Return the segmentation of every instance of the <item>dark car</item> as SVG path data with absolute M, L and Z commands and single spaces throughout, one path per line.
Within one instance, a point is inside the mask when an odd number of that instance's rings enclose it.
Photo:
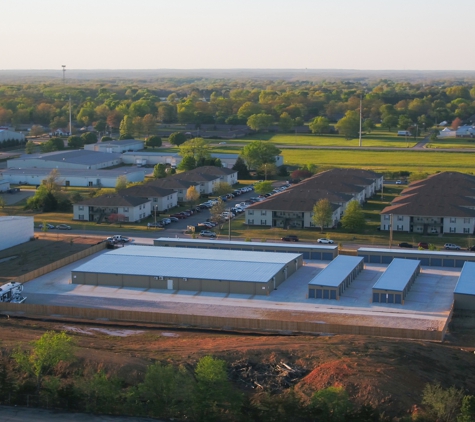
M 291 242 L 298 242 L 299 240 L 297 236 L 293 235 L 287 235 L 289 236 L 282 237 L 281 240 Z
M 424 242 L 420 242 L 419 244 L 418 242 L 418 247 L 424 249 L 429 249 L 429 247 L 428 243 Z
M 467 249 L 469 251 L 473 251 L 471 252 L 475 251 L 475 245 L 473 246 L 472 246 Z
M 413 245 L 409 243 L 405 242 L 402 242 L 401 244 L 400 242 L 398 246 L 402 248 L 413 248 Z

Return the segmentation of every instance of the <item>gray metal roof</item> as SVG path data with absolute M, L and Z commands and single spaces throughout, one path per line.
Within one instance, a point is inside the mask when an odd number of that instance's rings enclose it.
M 440 256 L 453 257 L 454 259 L 458 257 L 469 257 L 474 258 L 475 256 L 473 253 L 457 251 L 439 251 L 417 250 L 411 250 L 375 248 L 359 248 L 357 253 L 372 252 L 396 255 L 396 254 L 421 256 L 425 255 Z
M 144 175 L 147 171 L 131 167 L 119 167 L 121 168 L 109 169 L 79 169 L 63 168 L 57 169 L 59 174 L 60 178 L 67 177 L 79 177 L 83 176 L 88 177 L 111 177 L 115 178 L 121 175 L 140 173 Z M 0 169 L 0 173 L 6 175 L 10 174 L 15 175 L 19 175 L 46 176 L 50 174 L 52 169 L 50 168 L 8 168 L 6 169 Z
M 314 277 L 308 284 L 313 285 L 331 287 L 337 288 L 347 276 L 363 261 L 362 257 L 340 255 L 329 263 L 327 267 Z
M 316 250 L 326 250 L 333 251 L 339 247 L 336 245 L 331 246 L 316 244 L 318 245 L 313 245 L 298 243 L 299 244 L 291 243 L 283 243 L 261 242 L 230 241 L 222 240 L 208 240 L 194 239 L 172 238 L 161 237 L 154 240 L 162 242 L 170 241 L 174 243 L 187 243 L 209 245 L 215 245 L 220 246 L 224 245 L 233 246 L 250 246 L 271 248 L 271 247 L 301 250 L 309 249 Z
M 232 281 L 265 283 L 271 280 L 274 275 L 283 269 L 284 264 L 222 260 L 209 260 L 201 259 L 130 255 L 126 257 L 120 254 L 106 253 L 74 269 L 73 272 L 135 275 L 142 276 L 160 276 L 165 277 Z
M 121 155 L 143 156 L 166 156 L 179 157 L 181 156 L 177 153 L 167 152 L 145 152 L 139 151 L 141 152 L 134 151 L 136 152 L 126 152 Z
M 373 285 L 373 289 L 395 291 L 402 292 L 406 286 L 409 280 L 416 270 L 421 265 L 419 260 L 395 258 L 380 277 L 377 282 Z
M 27 155 L 23 155 L 18 159 L 9 160 L 12 162 L 18 162 L 39 159 L 45 161 L 60 162 L 65 162 L 75 164 L 98 164 L 115 160 L 120 160 L 120 153 L 110 153 L 87 150 L 70 150 L 68 151 L 57 151 L 49 153 Z
M 260 263 L 270 263 L 287 264 L 294 260 L 299 258 L 301 254 L 267 252 L 245 251 L 211 249 L 187 248 L 174 248 L 147 246 L 130 245 L 124 248 L 120 248 L 106 253 L 109 255 L 132 256 L 130 257 L 141 256 L 171 258 L 182 258 L 187 259 L 213 261 L 217 260 L 222 261 L 229 261 L 245 263 L 253 262 Z
M 113 146 L 117 145 L 121 146 L 128 145 L 132 145 L 138 143 L 144 143 L 144 141 L 137 140 L 131 139 L 126 139 L 122 140 L 117 140 L 109 141 L 99 142 L 93 145 L 109 145 Z
M 475 262 L 465 262 L 460 275 L 456 286 L 454 290 L 454 294 L 475 295 Z

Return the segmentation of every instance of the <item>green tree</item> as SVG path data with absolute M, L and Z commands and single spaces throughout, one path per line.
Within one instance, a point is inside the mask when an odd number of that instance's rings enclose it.
M 408 130 L 413 124 L 412 120 L 407 116 L 405 115 L 401 115 L 398 120 L 398 128 L 401 130 Z
M 196 420 L 206 422 L 219 421 L 223 420 L 224 415 L 236 415 L 242 402 L 241 394 L 237 393 L 233 388 L 227 376 L 225 361 L 208 356 L 206 356 L 200 359 L 195 370 L 195 374 L 196 384 L 193 393 L 193 407 Z
M 47 142 L 51 142 L 51 143 L 57 151 L 64 150 L 65 148 L 63 139 L 58 137 L 53 137 Z
M 81 135 L 82 140 L 83 138 L 83 143 L 86 144 L 93 144 L 98 142 L 97 136 L 95 133 L 91 132 L 86 132 Z
M 286 112 L 285 112 L 280 115 L 280 116 L 278 124 L 279 128 L 282 132 L 290 132 L 294 126 L 295 123 L 291 116 Z
M 119 129 L 121 139 L 133 139 L 134 128 L 133 119 L 131 116 L 124 116 L 120 124 Z
M 147 136 L 148 137 L 152 134 L 156 133 L 157 129 L 157 122 L 155 117 L 151 114 L 147 114 L 143 117 L 142 121 L 143 129 L 144 132 Z
M 210 152 L 211 148 L 208 140 L 201 138 L 195 138 L 185 142 L 179 146 L 179 154 L 184 157 L 187 156 L 192 156 L 196 161 L 204 159 L 210 158 Z
M 125 175 L 121 175 L 117 178 L 116 182 L 115 189 L 117 192 L 119 191 L 127 188 L 127 182 L 128 184 L 127 178 Z
M 0 197 L 0 209 L 4 210 L 3 209 L 5 208 L 6 204 L 6 203 L 5 199 L 1 196 Z
M 266 194 L 271 192 L 273 188 L 272 186 L 272 182 L 270 181 L 263 181 L 255 184 L 254 189 L 256 193 L 261 194 Z
M 30 130 L 30 136 L 34 136 L 36 138 L 39 136 L 44 134 L 44 130 L 42 126 L 38 125 L 33 125 Z
M 153 177 L 157 179 L 160 178 L 164 178 L 167 176 L 166 171 L 166 166 L 163 164 L 158 164 L 154 166 Z
M 211 219 L 216 222 L 221 223 L 223 220 L 222 214 L 225 210 L 225 204 L 223 200 L 219 197 L 216 204 L 211 207 L 210 210 Z
M 98 132 L 103 132 L 106 130 L 107 126 L 106 121 L 104 120 L 98 120 L 94 125 L 94 129 Z
M 181 132 L 175 132 L 170 135 L 168 139 L 169 143 L 173 145 L 178 146 L 182 144 L 187 141 L 187 138 L 185 134 Z
M 49 141 L 40 144 L 40 149 L 41 153 L 47 153 L 51 152 L 56 151 L 55 145 L 50 141 L 52 140 L 47 140 Z
M 216 196 L 220 196 L 228 194 L 232 192 L 233 190 L 232 186 L 229 183 L 225 182 L 219 182 L 214 186 L 213 191 L 213 192 Z
M 257 169 L 257 173 L 259 177 L 264 177 L 264 180 L 267 180 L 269 178 L 271 178 L 276 175 L 278 170 L 276 165 L 273 163 L 264 163 Z
M 368 133 L 371 133 L 375 128 L 376 127 L 372 119 L 365 119 L 363 123 L 363 130 Z
M 362 210 L 361 206 L 357 200 L 351 200 L 348 205 L 341 220 L 343 227 L 348 230 L 354 232 L 359 231 L 363 229 L 365 225 L 365 221 L 364 214 Z
M 426 406 L 430 415 L 437 419 L 437 421 L 444 422 L 452 422 L 456 420 L 456 418 L 459 413 L 464 395 L 462 390 L 452 387 L 447 389 L 443 389 L 440 384 L 436 383 L 437 384 L 427 384 L 423 391 L 422 404 Z
M 475 422 L 475 396 L 469 395 L 467 395 L 463 397 L 460 413 L 460 414 L 457 418 L 457 422 Z
M 74 347 L 73 339 L 64 332 L 58 333 L 52 331 L 48 331 L 39 339 L 32 343 L 32 348 L 29 352 L 18 349 L 13 353 L 13 357 L 19 366 L 21 370 L 36 377 L 36 382 L 37 394 L 40 390 L 42 385 L 43 378 L 48 374 L 61 362 L 68 362 L 74 359 Z
M 58 169 L 52 169 L 48 176 L 43 180 L 42 185 L 46 188 L 47 192 L 56 193 L 60 191 L 62 182 L 60 173 Z
M 242 149 L 241 154 L 242 158 L 246 161 L 249 169 L 256 169 L 264 164 L 269 163 L 275 163 L 275 157 L 279 155 L 282 152 L 274 145 L 270 143 L 265 143 L 261 141 L 254 141 L 249 143 Z
M 192 170 L 195 168 L 196 168 L 196 161 L 194 157 L 192 156 L 184 156 L 182 160 L 178 166 L 178 169 L 181 170 L 187 171 Z
M 83 147 L 84 145 L 84 141 L 80 136 L 74 135 L 69 137 L 68 138 L 68 146 L 71 148 L 78 149 Z
M 326 118 L 321 116 L 317 116 L 309 125 L 310 130 L 315 134 L 319 134 L 328 133 L 330 128 L 329 120 Z
M 429 175 L 428 173 L 424 172 L 415 172 L 410 174 L 409 178 L 408 178 L 410 182 L 414 182 L 419 180 L 423 180 L 427 178 Z
M 398 122 L 398 117 L 395 115 L 389 115 L 385 117 L 384 117 L 382 121 L 381 125 L 389 131 L 391 131 L 391 128 L 393 128 L 397 126 Z
M 238 178 L 239 180 L 243 180 L 250 179 L 250 175 L 249 170 L 244 160 L 240 157 L 238 157 L 235 163 L 232 168 L 234 170 L 238 172 Z
M 310 407 L 318 411 L 319 415 L 319 420 L 330 422 L 343 422 L 347 420 L 347 417 L 353 406 L 346 391 L 341 387 L 328 387 L 315 393 L 312 397 Z
M 146 143 L 147 147 L 153 147 L 153 148 L 162 146 L 162 141 L 161 137 L 157 136 L 158 135 L 154 135 L 149 137 L 148 136 Z
M 200 198 L 200 194 L 197 190 L 195 186 L 191 186 L 187 189 L 186 196 L 186 201 L 190 202 L 191 204 L 195 204 L 198 200 Z
M 358 111 L 350 110 L 345 113 L 345 117 L 344 117 L 337 122 L 335 126 L 338 130 L 340 134 L 344 135 L 346 139 L 350 139 L 358 137 L 359 133 L 359 116 Z
M 33 154 L 35 152 L 36 148 L 36 146 L 34 142 L 30 141 L 28 141 L 25 146 L 25 150 L 26 154 Z
M 329 200 L 325 198 L 320 200 L 314 205 L 313 209 L 312 222 L 323 231 L 323 228 L 330 226 L 333 222 L 332 216 L 333 212 L 331 204 Z
M 249 117 L 247 121 L 247 125 L 252 129 L 258 131 L 262 131 L 260 130 L 266 129 L 270 126 L 271 126 L 274 120 L 273 116 L 268 114 L 262 113 L 258 114 L 254 114 Z
M 92 378 L 82 383 L 83 396 L 86 397 L 86 409 L 88 412 L 103 413 L 111 413 L 119 411 L 118 407 L 121 403 L 121 384 L 120 380 L 114 377 L 108 377 L 105 372 L 102 370 L 94 374 Z
M 262 112 L 262 107 L 258 104 L 256 104 L 252 102 L 245 102 L 239 109 L 237 113 L 239 119 L 247 119 L 252 115 L 258 114 Z

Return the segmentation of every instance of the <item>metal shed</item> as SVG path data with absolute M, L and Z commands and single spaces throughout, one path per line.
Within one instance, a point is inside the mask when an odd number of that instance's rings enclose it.
M 308 298 L 327 299 L 335 299 L 339 300 L 344 291 L 364 268 L 363 258 L 359 257 L 348 256 L 340 255 L 315 277 L 308 284 Z
M 364 257 L 365 263 L 390 264 L 394 258 L 420 260 L 422 266 L 428 266 L 451 267 L 462 268 L 465 262 L 470 261 L 475 263 L 475 254 L 461 251 L 453 252 L 418 250 L 386 249 L 372 248 L 358 248 L 358 256 Z
M 293 253 L 302 254 L 303 259 L 316 260 L 333 260 L 338 254 L 338 246 L 332 246 L 314 245 L 291 243 L 293 244 L 260 242 L 249 242 L 237 241 L 215 240 L 187 239 L 177 238 L 162 238 L 154 239 L 154 246 L 161 246 L 187 248 L 200 248 L 215 249 L 236 250 L 249 251 Z
M 409 290 L 419 274 L 421 270 L 421 262 L 417 260 L 408 260 L 395 258 L 374 285 L 372 289 L 372 302 L 377 303 L 390 303 L 403 304 Z
M 475 263 L 471 262 L 466 262 L 463 267 L 456 286 L 454 290 L 454 301 L 456 310 L 464 310 L 475 311 Z
M 188 250 L 169 248 L 156 248 L 148 246 L 128 246 L 101 255 L 73 270 L 71 274 L 73 284 L 143 288 L 148 289 L 184 290 L 255 295 L 267 295 L 302 265 L 302 257 L 298 254 L 260 253 L 244 251 L 215 251 L 211 254 L 209 250 L 192 249 Z

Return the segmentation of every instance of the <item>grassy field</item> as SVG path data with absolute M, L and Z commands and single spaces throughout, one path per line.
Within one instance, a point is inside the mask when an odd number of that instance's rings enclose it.
M 462 148 L 471 149 L 475 148 L 475 139 L 464 139 L 458 138 L 456 139 L 448 139 L 442 140 L 432 141 L 426 145 L 426 148 L 441 149 L 458 149 Z
M 282 153 L 284 157 L 284 162 L 288 165 L 316 164 L 317 166 L 330 167 L 352 167 L 382 171 L 394 171 L 405 170 L 413 172 L 424 171 L 430 173 L 434 173 L 438 171 L 452 171 L 469 172 L 473 170 L 473 165 L 475 157 L 470 153 L 453 152 L 407 151 L 330 150 L 296 149 L 282 149 Z

